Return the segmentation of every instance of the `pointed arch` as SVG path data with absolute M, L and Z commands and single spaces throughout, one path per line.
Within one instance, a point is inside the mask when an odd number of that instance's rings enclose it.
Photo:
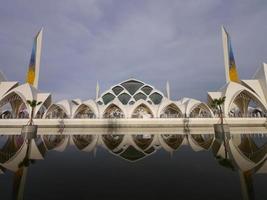
M 0 101 L 0 108 L 12 114 L 12 118 L 28 118 L 29 116 L 29 111 L 30 109 L 27 103 L 25 98 L 19 93 L 15 91 L 12 91 L 3 97 Z M 8 108 L 5 108 L 6 107 Z
M 150 105 L 150 103 L 149 105 L 146 101 L 142 100 L 139 100 L 135 107 L 134 107 L 130 113 L 131 114 L 130 117 L 133 118 L 154 118 L 155 114 L 153 111 L 153 110 Z
M 189 113 L 189 117 L 192 118 L 210 118 L 214 117 L 213 113 L 209 107 L 204 103 L 201 102 L 196 104 L 190 109 Z
M 182 118 L 183 116 L 181 109 L 175 104 L 174 103 L 170 103 L 168 104 L 159 111 L 159 117 L 162 118 Z
M 45 114 L 44 113 L 44 118 L 51 119 L 65 119 L 70 117 L 67 115 L 67 111 L 66 110 L 62 105 L 56 104 L 52 104 L 47 110 Z
M 73 118 L 96 118 L 96 114 L 95 113 L 91 107 L 91 106 L 84 104 L 80 104 L 82 105 L 79 105 L 75 112 L 73 116 Z
M 250 91 L 246 89 L 242 89 L 234 94 L 230 100 L 228 105 L 226 106 L 227 110 L 225 110 L 225 111 L 228 116 L 235 117 L 254 117 L 249 115 L 249 105 L 254 103 L 255 109 L 261 109 L 263 113 L 266 113 L 267 111 L 266 106 L 265 108 L 264 104 L 258 96 L 257 98 L 257 95 Z M 233 110 L 236 108 L 237 108 L 235 111 Z
M 123 111 L 123 109 L 122 109 L 117 105 L 113 103 L 111 103 L 104 111 L 103 116 L 101 117 L 106 118 L 125 118 L 125 113 Z

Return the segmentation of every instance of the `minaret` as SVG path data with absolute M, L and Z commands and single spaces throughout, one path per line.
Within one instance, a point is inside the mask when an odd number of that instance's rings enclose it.
M 26 78 L 26 82 L 32 85 L 36 88 L 38 88 L 39 76 L 40 65 L 41 51 L 42 42 L 43 28 L 41 28 L 41 29 L 37 34 L 34 39 L 34 43 L 33 46 L 30 60 L 29 67 Z
M 96 89 L 96 99 L 100 98 L 99 97 L 99 93 L 100 89 L 98 81 L 97 80 Z
M 166 84 L 166 90 L 167 98 L 170 99 L 170 88 L 169 81 L 167 81 Z
M 231 40 L 229 35 L 223 26 L 222 27 L 222 33 L 223 47 L 224 59 L 225 69 L 226 81 L 227 83 L 231 81 L 236 82 L 240 82 L 239 79 L 237 70 L 233 53 L 233 50 L 231 44 Z

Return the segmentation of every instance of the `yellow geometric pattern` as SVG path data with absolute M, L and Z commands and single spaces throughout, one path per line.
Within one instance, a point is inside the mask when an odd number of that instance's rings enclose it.
M 239 82 L 237 83 L 241 82 L 239 80 L 238 73 L 236 67 L 230 67 L 229 70 L 229 76 L 230 80 L 234 82 Z
M 26 82 L 32 85 L 33 85 L 35 78 L 35 71 L 33 69 L 29 69 L 28 74 L 27 72 Z

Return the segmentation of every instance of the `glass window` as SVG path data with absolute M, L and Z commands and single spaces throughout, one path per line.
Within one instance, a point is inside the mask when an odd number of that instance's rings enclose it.
M 112 88 L 112 90 L 116 95 L 120 94 L 123 90 L 124 89 L 120 86 L 114 86 L 116 87 Z
M 130 80 L 130 81 L 125 82 L 121 84 L 128 92 L 132 95 L 140 88 L 145 84 L 142 83 L 134 80 Z
M 136 101 L 140 100 L 141 99 L 146 100 L 147 96 L 142 93 L 139 93 L 135 95 L 134 98 Z
M 163 97 L 161 97 L 163 96 L 158 93 L 156 92 L 150 95 L 150 99 L 152 100 L 154 104 L 160 104 Z
M 112 101 L 115 97 L 113 94 L 109 93 L 108 93 L 104 95 L 103 94 L 102 98 L 105 105 Z
M 149 95 L 153 89 L 152 88 L 148 86 L 145 86 L 141 89 L 144 93 L 145 91 L 145 94 Z
M 120 97 L 118 97 L 122 104 L 126 105 L 129 101 L 131 98 L 131 96 L 126 93 L 122 93 L 122 94 L 118 96 Z

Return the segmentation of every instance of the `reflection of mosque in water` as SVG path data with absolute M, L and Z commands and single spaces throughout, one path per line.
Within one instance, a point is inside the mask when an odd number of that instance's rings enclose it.
M 171 154 L 183 145 L 189 145 L 195 151 L 211 150 L 219 164 L 225 167 L 238 172 L 240 177 L 242 192 L 244 199 L 253 199 L 253 188 L 252 175 L 259 173 L 267 173 L 267 140 L 264 134 L 259 136 L 254 134 L 233 135 L 219 136 L 212 134 L 147 134 L 106 134 L 102 135 L 39 135 L 36 139 L 26 140 L 20 136 L 0 136 L 0 174 L 8 170 L 14 172 L 14 192 L 17 196 L 16 199 L 20 199 L 23 195 L 23 190 L 29 166 L 37 160 L 43 159 L 48 151 L 53 150 L 62 152 L 70 145 L 75 146 L 77 150 L 96 153 L 96 147 L 101 146 L 106 149 L 112 154 L 131 162 L 137 161 L 150 155 L 162 148 Z
M 79 150 L 89 152 L 94 150 L 98 145 L 106 149 L 111 153 L 124 159 L 130 161 L 137 161 L 156 152 L 158 149 L 162 148 L 166 151 L 171 153 L 177 150 L 183 145 L 189 145 L 194 151 L 211 150 L 217 159 L 233 158 L 238 166 L 239 165 L 246 163 L 246 165 L 242 167 L 246 170 L 255 163 L 263 165 L 266 159 L 265 155 L 267 151 L 267 143 L 259 147 L 258 142 L 263 140 L 255 140 L 255 135 L 246 134 L 240 135 L 234 134 L 225 139 L 227 144 L 220 138 L 215 137 L 214 134 L 137 134 L 114 134 L 92 135 L 40 135 L 35 139 L 29 141 L 18 135 L 4 136 L 0 136 L 0 159 L 1 167 L 15 169 L 14 164 L 18 164 L 22 158 L 23 160 L 28 150 L 29 159 L 34 160 L 43 159 L 46 152 L 51 150 L 64 151 L 68 145 L 74 145 Z M 261 137 L 265 137 L 264 133 Z

